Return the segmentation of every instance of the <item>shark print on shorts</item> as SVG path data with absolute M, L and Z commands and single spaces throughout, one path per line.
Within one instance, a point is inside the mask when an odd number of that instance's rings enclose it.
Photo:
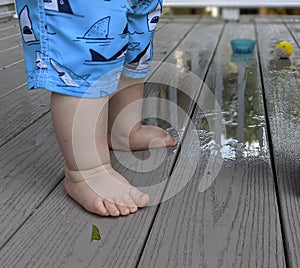
M 25 61 L 29 89 L 41 88 L 67 95 L 78 97 L 99 98 L 113 93 L 117 88 L 119 80 L 121 74 L 133 78 L 143 78 L 149 74 L 153 51 L 153 37 L 162 9 L 162 0 L 120 0 L 116 1 L 106 0 L 89 0 L 88 6 L 85 1 L 69 0 L 38 0 L 32 1 L 16 0 L 16 5 L 19 18 L 20 31 L 22 36 Z

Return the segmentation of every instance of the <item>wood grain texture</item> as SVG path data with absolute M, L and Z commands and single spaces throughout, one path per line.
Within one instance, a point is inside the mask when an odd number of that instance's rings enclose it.
M 23 59 L 23 52 L 21 46 L 19 46 L 0 53 L 1 58 L 0 69 L 0 78 L 1 82 L 0 89 L 0 118 L 1 122 L 0 129 L 1 134 L 0 139 L 0 146 L 19 134 L 24 130 L 49 111 L 49 92 L 43 91 L 28 91 L 26 84 L 26 76 Z M 2 34 L 11 32 L 10 36 L 19 31 L 19 28 L 16 21 L 12 21 L 5 27 L 0 30 Z M 21 35 L 11 37 L 21 42 Z M 0 51 L 5 48 L 2 39 L 0 45 Z
M 126 217 L 120 217 L 116 219 L 104 218 L 89 214 L 67 197 L 60 184 L 42 204 L 39 208 L 18 231 L 10 240 L 0 252 L 0 267 L 20 266 L 41 267 L 47 266 L 56 267 L 74 267 L 78 264 L 82 267 L 132 267 L 137 263 L 154 216 L 156 211 L 156 205 L 141 210 L 137 214 Z M 160 150 L 153 150 L 155 162 L 162 161 L 154 171 L 150 168 L 156 163 L 147 161 L 143 164 L 151 171 L 142 173 L 134 171 L 136 167 L 134 162 L 129 165 L 133 170 L 128 169 L 128 162 L 123 165 L 119 164 L 114 160 L 116 169 L 130 181 L 133 185 L 144 186 L 154 185 L 167 178 L 172 167 L 176 153 L 169 149 L 166 155 Z M 90 238 L 92 224 L 98 226 L 102 239 L 91 243 Z M 172 45 L 173 49 L 169 47 L 161 48 L 171 52 L 180 41 L 180 37 L 177 42 L 163 43 L 167 46 Z M 164 32 L 164 38 L 168 38 L 169 31 L 171 26 L 168 24 L 158 32 Z M 146 160 L 149 154 L 145 152 L 138 152 L 135 157 Z M 119 158 L 128 161 L 129 153 L 120 153 Z M 173 27 L 178 29 L 178 24 L 174 23 Z M 206 56 L 211 57 L 212 49 Z M 161 194 L 162 189 L 156 192 L 157 195 Z M 194 38 L 190 34 L 187 38 Z M 156 90 L 149 89 L 150 93 Z M 188 101 L 186 105 L 192 104 Z M 214 39 L 216 43 L 217 35 Z M 208 42 L 214 43 L 209 39 Z
M 2 40 L 2 38 L 6 38 L 13 35 L 21 33 L 20 32 L 20 30 L 17 19 L 13 24 L 9 25 L 8 24 L 4 27 L 1 27 L 0 25 L 0 40 Z
M 14 48 L 2 53 L 0 53 L 1 57 L 0 68 L 0 70 L 6 69 L 18 63 L 22 60 L 23 60 L 23 51 L 21 46 L 17 46 L 19 47 Z
M 209 63 L 212 59 L 213 53 L 210 52 L 214 49 L 220 33 L 222 31 L 223 23 L 217 20 L 212 19 L 203 17 L 194 27 L 191 32 L 191 35 L 195 38 L 185 38 L 182 42 L 178 48 L 177 46 L 175 53 L 166 59 L 165 62 L 176 65 L 182 72 L 191 72 L 197 76 L 201 79 L 203 79 Z
M 0 139 L 0 147 L 8 141 L 19 134 L 27 128 L 44 115 L 49 112 L 50 93 L 47 91 L 37 90 L 39 91 L 28 91 L 25 85 L 19 89 L 12 92 L 12 93 L 0 98 L 0 121 L 1 119 L 0 130 L 1 134 Z
M 160 22 L 186 22 L 184 23 L 188 22 L 192 23 L 196 22 L 202 18 L 200 15 L 191 16 L 189 15 L 162 15 L 160 19 Z
M 18 26 L 18 20 L 12 19 L 1 19 L 0 22 L 0 32 L 3 31 L 5 31 L 10 28 L 14 28 L 14 27 Z
M 32 214 L 35 210 L 53 189 L 62 178 L 63 172 L 62 166 L 63 160 L 58 148 L 50 122 L 49 115 L 44 117 L 11 141 L 0 148 L 0 171 L 1 169 L 0 180 L 1 184 L 0 191 L 0 249 L 4 244 Z
M 11 265 L 28 265 L 34 267 L 48 266 L 59 267 L 75 267 L 80 262 L 83 266 L 96 267 L 130 267 L 137 262 L 138 255 L 143 245 L 143 241 L 151 224 L 151 219 L 155 211 L 156 207 L 147 208 L 140 211 L 136 214 L 128 217 L 121 217 L 117 219 L 103 218 L 89 214 L 68 198 L 62 190 L 63 186 L 59 185 L 55 192 L 49 196 L 49 197 L 21 229 L 18 233 L 22 238 L 23 243 L 20 244 L 18 235 L 13 237 L 2 251 L 0 259 L 1 267 L 8 267 Z M 118 164 L 114 166 L 121 174 L 128 178 L 133 185 L 145 186 L 160 183 L 162 179 L 166 179 L 175 155 L 170 149 L 166 158 L 160 166 L 155 170 L 147 173 L 131 172 L 128 167 L 135 170 L 134 162 L 128 163 L 129 153 L 119 152 L 119 159 L 123 159 L 124 166 Z M 102 239 L 97 243 L 90 243 L 91 225 L 94 224 L 99 227 Z M 160 150 L 153 151 L 156 161 L 160 161 L 163 155 Z M 22 252 L 16 259 L 10 250 L 16 246 L 16 250 Z M 145 159 L 144 152 L 138 152 L 139 159 Z M 55 243 L 54 248 L 47 243 Z M 152 169 L 148 165 L 146 169 Z M 71 223 L 76 221 L 76 225 Z M 120 252 L 121 248 L 125 249 Z M 51 219 L 47 219 L 50 215 Z M 156 194 L 163 194 L 158 192 Z
M 243 37 L 254 38 L 254 24 L 241 24 L 229 23 L 226 27 L 206 81 L 209 88 L 213 90 L 222 108 L 225 115 L 231 114 L 232 118 L 226 118 L 228 135 L 224 153 L 225 161 L 219 174 L 209 189 L 202 193 L 198 192 L 208 160 L 207 151 L 199 148 L 201 158 L 194 176 L 185 188 L 174 197 L 161 204 L 148 240 L 138 267 L 285 267 L 285 263 L 276 198 L 268 150 L 263 121 L 264 113 L 262 103 L 259 69 L 257 63 L 246 64 L 246 66 L 237 66 L 230 57 L 231 53 L 230 42 L 232 38 Z M 238 131 L 235 122 L 238 118 L 239 108 L 237 101 L 238 90 L 242 86 L 238 82 L 238 71 L 245 67 L 243 78 L 245 85 L 245 96 L 249 97 L 242 103 L 249 106 L 249 102 L 260 103 L 253 112 L 256 118 L 260 118 L 262 124 L 252 125 L 253 121 L 244 120 L 244 138 L 238 142 Z M 177 172 L 179 186 L 194 158 L 192 153 L 183 155 L 182 165 Z M 246 135 L 252 127 L 259 149 L 252 151 Z M 232 145 L 234 154 L 229 153 Z M 195 115 L 200 114 L 199 109 Z M 248 116 L 245 111 L 244 118 Z M 166 191 L 174 191 L 174 188 Z
M 179 41 L 182 40 L 184 34 L 189 31 L 192 27 L 194 23 L 193 21 L 191 22 L 182 22 L 184 23 L 175 22 L 166 24 L 161 30 L 157 31 L 156 35 L 154 39 L 153 43 L 155 50 L 154 52 L 153 61 L 162 61 L 171 53 L 173 49 L 175 49 L 178 44 Z
M 290 18 L 288 18 L 284 20 L 285 23 L 292 35 L 296 42 L 299 48 L 300 44 L 300 18 L 296 18 L 292 19 Z
M 157 25 L 155 30 L 156 32 L 156 33 L 168 23 L 169 22 L 163 21 L 160 19 Z
M 3 50 L 7 49 L 14 46 L 22 44 L 21 43 L 20 33 L 16 33 L 2 38 L 1 37 L 0 53 Z
M 25 69 L 24 62 L 21 62 L 9 68 L 3 69 L 5 70 L 0 70 L 0 79 L 1 83 L 0 88 L 0 96 L 9 92 L 13 90 L 23 84 L 27 81 Z
M 299 177 L 300 167 L 299 163 L 300 153 L 299 143 L 298 141 L 300 132 L 299 121 L 299 107 L 300 95 L 299 90 L 300 86 L 299 81 L 299 64 L 300 52 L 293 38 L 287 28 L 281 24 L 272 24 L 268 25 L 257 23 L 257 31 L 261 63 L 266 100 L 267 112 L 269 120 L 271 137 L 274 157 L 280 202 L 280 206 L 282 217 L 282 222 L 287 253 L 289 267 L 298 267 L 300 262 L 300 196 L 300 182 Z M 292 43 L 294 47 L 294 53 L 289 60 L 279 59 L 273 52 L 278 41 L 286 40 Z

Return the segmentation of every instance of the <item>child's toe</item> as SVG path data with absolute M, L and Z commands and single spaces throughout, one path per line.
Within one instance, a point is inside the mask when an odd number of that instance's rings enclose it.
M 143 207 L 147 205 L 149 203 L 150 199 L 148 195 L 143 193 L 139 191 L 135 188 L 132 188 L 130 193 L 137 207 Z
M 132 196 L 126 195 L 127 196 L 123 197 L 123 200 L 127 207 L 129 208 L 130 212 L 130 213 L 134 213 L 138 210 L 137 206 L 131 197 Z
M 105 207 L 105 206 L 102 199 L 99 199 L 95 201 L 94 206 L 94 211 L 97 213 L 101 216 L 109 216 L 109 214 Z
M 105 201 L 105 206 L 108 212 L 111 216 L 115 216 L 115 217 L 120 215 L 120 212 L 116 205 L 108 201 Z
M 115 199 L 115 202 L 116 206 L 120 212 L 120 214 L 124 216 L 130 214 L 130 210 L 129 209 L 126 205 L 123 200 L 119 199 Z

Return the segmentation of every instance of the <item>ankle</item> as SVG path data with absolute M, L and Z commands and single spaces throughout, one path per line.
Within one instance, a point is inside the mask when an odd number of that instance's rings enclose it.
M 107 163 L 105 163 L 93 168 L 77 170 L 71 170 L 67 167 L 69 166 L 65 166 L 65 176 L 69 181 L 77 183 L 82 182 L 88 179 L 96 174 L 112 169 L 111 163 L 109 162 Z

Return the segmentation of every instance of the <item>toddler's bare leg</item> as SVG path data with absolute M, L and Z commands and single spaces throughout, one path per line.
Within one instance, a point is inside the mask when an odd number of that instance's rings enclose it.
M 178 141 L 166 131 L 158 127 L 142 125 L 141 123 L 142 103 L 144 91 L 144 79 L 132 79 L 121 75 L 119 91 L 110 98 L 109 103 L 109 134 L 108 141 L 110 148 L 121 150 L 141 150 L 149 148 L 171 147 L 176 145 Z
M 52 120 L 56 135 L 64 157 L 67 164 L 66 173 L 66 177 L 64 181 L 65 188 L 68 194 L 88 211 L 104 216 L 112 216 L 127 215 L 136 211 L 138 207 L 144 207 L 149 201 L 149 197 L 130 185 L 126 179 L 111 168 L 107 139 L 107 98 L 93 99 L 81 99 L 54 93 L 52 93 L 51 102 Z

